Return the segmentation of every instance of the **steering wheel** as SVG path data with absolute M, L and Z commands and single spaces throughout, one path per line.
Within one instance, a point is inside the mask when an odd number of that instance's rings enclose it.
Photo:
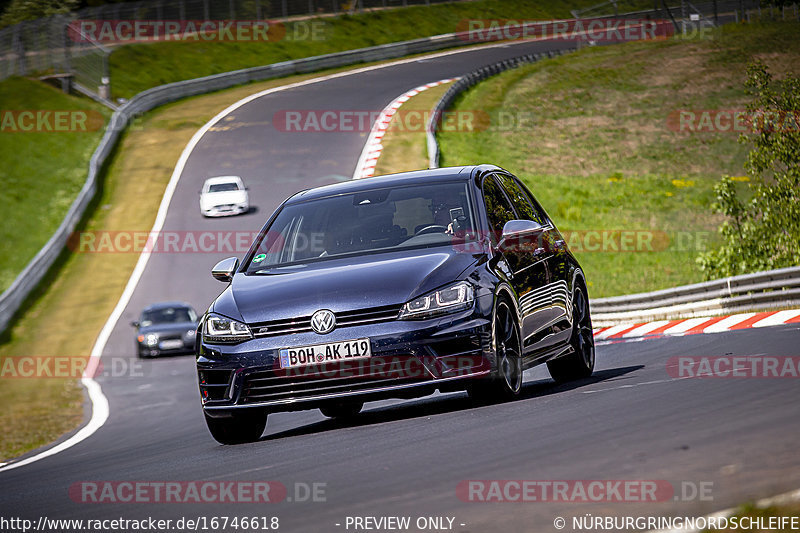
M 415 236 L 430 233 L 446 233 L 448 228 L 442 225 L 430 225 L 418 230 L 415 234 Z

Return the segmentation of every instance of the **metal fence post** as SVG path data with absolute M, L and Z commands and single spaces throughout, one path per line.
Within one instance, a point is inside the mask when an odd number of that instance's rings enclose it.
M 281 0 L 282 16 L 285 20 L 288 16 L 288 9 L 287 0 Z
M 16 75 L 23 76 L 27 74 L 26 64 L 25 49 L 21 35 L 21 30 L 24 23 L 20 23 L 15 28 L 13 39 L 13 47 L 17 55 Z
M 235 20 L 236 16 L 236 13 L 234 0 L 229 0 L 229 16 L 230 20 Z
M 681 23 L 682 33 L 684 37 L 686 34 L 686 17 L 687 19 L 685 0 L 681 0 L 681 5 L 680 3 L 681 11 Z
M 203 6 L 204 20 L 209 20 L 210 18 L 210 10 L 209 1 L 211 0 L 203 0 Z
M 69 19 L 65 19 L 65 23 L 63 26 L 63 31 L 62 33 L 63 39 L 64 61 L 63 68 L 65 72 L 71 71 L 71 51 L 69 33 Z

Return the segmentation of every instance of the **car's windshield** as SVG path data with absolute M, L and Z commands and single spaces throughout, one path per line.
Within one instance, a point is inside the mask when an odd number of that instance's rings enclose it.
M 234 191 L 239 190 L 238 184 L 235 182 L 229 182 L 225 183 L 210 184 L 208 192 L 212 193 L 217 192 L 221 192 Z
M 142 313 L 140 322 L 141 326 L 148 326 L 156 324 L 171 323 L 195 322 L 197 317 L 195 313 L 192 309 L 184 307 L 166 307 L 152 310 L 147 310 Z
M 466 183 L 461 182 L 442 183 L 377 189 L 317 199 L 284 207 L 262 237 L 248 268 L 249 273 L 266 272 L 272 267 L 300 262 L 320 261 L 339 256 L 443 245 L 475 239 L 473 217 Z

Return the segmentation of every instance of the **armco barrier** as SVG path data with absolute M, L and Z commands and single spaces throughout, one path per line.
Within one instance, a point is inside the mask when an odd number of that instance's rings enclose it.
M 795 306 L 800 305 L 800 266 L 731 277 L 702 283 L 645 293 L 590 300 L 593 325 L 599 327 L 611 326 L 616 324 L 696 317 Z M 464 76 L 451 86 L 434 107 L 426 130 L 430 169 L 438 167 L 440 154 L 435 135 L 439 117 L 448 109 L 460 94 L 483 80 L 524 63 L 530 63 L 570 51 L 564 50 L 557 53 L 530 54 L 483 67 Z
M 780 269 L 730 277 L 706 282 L 645 293 L 590 300 L 593 325 L 599 327 L 628 323 L 718 315 L 750 311 L 800 306 L 800 266 Z
M 53 264 L 96 193 L 98 174 L 129 121 L 138 115 L 161 105 L 187 97 L 216 91 L 251 82 L 373 61 L 392 59 L 416 53 L 435 51 L 465 44 L 464 35 L 452 33 L 442 35 L 284 62 L 246 69 L 158 86 L 139 93 L 114 112 L 107 129 L 90 161 L 88 176 L 82 188 L 59 227 L 48 241 L 17 277 L 8 289 L 0 295 L 0 332 L 4 331 L 26 298 L 39 283 Z

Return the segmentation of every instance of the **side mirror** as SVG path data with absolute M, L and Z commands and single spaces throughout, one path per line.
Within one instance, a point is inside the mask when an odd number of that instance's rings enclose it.
M 503 227 L 501 238 L 497 246 L 499 249 L 508 248 L 511 243 L 523 239 L 537 239 L 542 233 L 544 229 L 542 225 L 537 222 L 529 220 L 510 220 Z
M 132 327 L 137 328 L 141 325 L 140 324 L 138 321 L 132 321 L 130 324 Z
M 216 279 L 223 282 L 230 282 L 239 265 L 239 260 L 235 257 L 231 257 L 221 261 L 214 266 L 211 271 L 212 276 Z

